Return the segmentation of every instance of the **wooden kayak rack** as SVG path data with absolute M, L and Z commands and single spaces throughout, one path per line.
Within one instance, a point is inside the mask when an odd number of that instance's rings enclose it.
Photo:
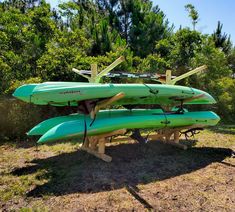
M 95 136 L 91 136 L 87 137 L 84 143 L 81 147 L 81 149 L 94 156 L 101 159 L 106 162 L 110 162 L 112 161 L 112 157 L 108 155 L 105 154 L 105 147 L 106 143 L 111 141 L 112 139 L 112 142 L 117 142 L 134 140 L 133 138 L 125 136 L 125 137 L 120 138 L 110 139 L 111 137 L 116 136 L 124 135 L 126 133 L 126 129 L 120 129 L 122 130 L 117 130 L 112 132 L 99 135 Z M 186 130 L 192 129 L 196 127 L 201 127 L 199 126 L 188 126 L 190 127 L 172 128 L 173 129 L 166 128 L 157 130 L 157 134 L 149 135 L 147 141 L 159 141 L 165 144 L 171 145 L 180 148 L 184 150 L 187 150 L 188 146 L 180 143 L 179 144 L 180 132 L 182 130 L 188 129 Z
M 91 154 L 107 162 L 111 162 L 112 159 L 113 158 L 105 154 L 105 145 L 109 140 L 109 138 L 113 136 L 122 135 L 126 133 L 126 129 L 121 129 L 115 131 L 99 135 L 95 136 L 90 136 L 86 138 L 84 143 L 81 148 L 83 150 L 90 154 Z M 121 92 L 110 98 L 102 101 L 97 104 L 94 109 L 90 112 L 91 119 L 94 119 L 96 115 L 99 111 L 102 108 L 106 107 L 116 101 L 117 101 L 125 96 L 126 95 L 122 92 Z
M 105 145 L 111 136 L 115 136 L 122 135 L 126 133 L 126 129 L 122 129 L 111 132 L 95 136 L 91 136 L 87 137 L 84 143 L 81 148 L 83 150 L 107 162 L 111 162 L 112 159 L 113 158 L 105 154 Z M 166 128 L 158 130 L 156 134 L 148 136 L 148 141 L 157 140 L 161 141 L 161 142 L 175 146 L 185 150 L 187 149 L 187 146 L 179 143 L 180 131 L 185 129 L 189 130 L 195 128 L 195 126 L 187 126 L 189 127 L 171 128 Z M 98 67 L 96 63 L 92 64 L 91 63 L 91 67 L 90 76 L 85 75 L 75 68 L 71 69 L 76 73 L 85 78 L 91 83 L 99 83 L 102 77 L 104 76 L 121 63 L 126 59 L 122 56 L 121 56 L 103 70 L 98 72 Z M 176 77 L 172 77 L 172 70 L 166 70 L 166 73 L 162 79 L 161 77 L 158 81 L 163 84 L 171 85 L 175 85 L 179 81 L 188 77 L 192 75 L 206 70 L 208 66 L 203 65 L 180 76 Z M 124 93 L 120 93 L 108 99 L 101 102 L 91 111 L 90 115 L 93 120 L 99 111 L 99 110 L 106 107 L 112 103 L 124 97 L 125 95 Z M 129 137 L 122 138 L 117 138 L 112 141 L 120 141 L 124 140 L 126 141 L 134 139 Z M 171 108 L 177 105 L 172 105 L 163 109 L 166 111 L 171 111 Z M 181 105 L 186 102 L 193 99 L 185 99 L 181 104 Z M 201 97 L 200 95 L 192 98 L 197 98 Z
M 125 57 L 121 56 L 118 58 L 112 63 L 104 69 L 100 71 L 98 71 L 98 67 L 97 63 L 91 64 L 91 70 L 79 70 L 75 68 L 72 69 L 72 71 L 81 76 L 85 78 L 91 83 L 100 83 L 102 77 L 103 77 L 120 64 L 125 61 Z M 156 74 L 156 76 L 159 76 L 159 80 L 154 80 L 163 84 L 174 85 L 179 81 L 188 77 L 192 75 L 206 70 L 207 68 L 206 64 L 201 66 L 196 68 L 179 76 L 172 76 L 172 70 L 166 70 L 166 72 L 164 75 L 160 75 Z M 91 76 L 86 76 L 88 75 L 81 73 L 84 72 L 84 71 L 89 73 L 90 75 Z

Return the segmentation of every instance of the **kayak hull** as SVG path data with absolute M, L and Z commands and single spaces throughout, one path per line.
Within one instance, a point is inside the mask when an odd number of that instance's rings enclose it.
M 183 114 L 174 114 L 154 113 L 145 115 L 141 115 L 125 116 L 109 118 L 97 119 L 91 126 L 87 123 L 87 136 L 93 136 L 101 134 L 110 132 L 121 129 L 152 129 L 157 129 L 170 128 L 196 126 L 204 127 L 213 126 L 217 124 L 220 119 L 214 112 L 208 111 L 203 111 L 201 112 L 187 112 Z M 49 130 L 39 139 L 38 143 L 46 143 L 52 141 L 64 139 L 77 138 L 81 138 L 84 136 L 85 128 L 84 120 L 77 120 L 67 121 L 59 124 L 53 127 Z
M 86 118 L 87 123 L 91 123 L 93 120 L 88 116 L 84 117 L 84 115 L 76 113 L 70 115 L 57 117 L 48 119 L 40 123 L 31 129 L 27 134 L 27 135 L 31 136 L 38 135 L 42 135 L 52 128 L 64 122 L 73 121 L 79 121 L 84 122 L 84 118 Z M 133 109 L 135 110 L 120 109 L 116 110 L 112 109 L 113 110 L 101 110 L 96 116 L 96 120 L 105 119 L 111 119 L 115 117 L 125 116 L 125 117 L 145 115 L 155 113 L 162 113 L 164 112 L 160 109 L 148 109 Z

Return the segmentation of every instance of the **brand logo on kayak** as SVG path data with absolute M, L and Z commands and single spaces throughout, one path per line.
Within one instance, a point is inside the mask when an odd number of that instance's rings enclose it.
M 58 93 L 60 94 L 80 94 L 81 96 L 81 91 L 65 91 L 63 92 Z

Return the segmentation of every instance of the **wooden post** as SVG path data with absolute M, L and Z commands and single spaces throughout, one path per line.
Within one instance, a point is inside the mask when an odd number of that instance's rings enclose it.
M 175 131 L 174 134 L 174 142 L 179 143 L 179 131 Z
M 98 151 L 100 154 L 104 154 L 105 152 L 105 138 L 101 138 L 99 141 Z
M 84 143 L 83 146 L 87 148 L 89 147 L 89 140 L 90 139 L 86 138 Z
M 171 136 L 172 132 L 171 134 L 170 129 L 167 133 L 167 131 L 163 134 L 165 134 L 165 141 L 166 143 L 170 141 Z
M 96 78 L 98 74 L 98 70 L 97 65 L 96 63 L 92 64 L 91 65 L 91 77 L 90 81 L 92 82 L 96 82 Z
M 173 145 L 173 146 L 186 150 L 187 148 L 187 146 L 179 143 L 179 134 L 180 130 L 185 129 L 185 126 L 184 128 L 172 129 L 165 129 L 159 130 L 157 134 L 147 136 L 149 141 L 153 141 L 157 140 L 165 144 Z M 126 141 L 135 140 L 132 138 L 128 137 L 124 138 L 126 137 L 119 139 L 118 138 L 113 140 L 114 141 Z M 173 134 L 174 136 L 173 140 L 170 139 Z
M 170 70 L 166 70 L 166 79 L 165 83 L 167 84 L 171 84 L 172 71 Z
M 105 154 L 105 145 L 108 140 L 106 139 L 109 137 L 116 135 L 121 135 L 125 133 L 126 131 L 126 129 L 120 129 L 122 130 L 117 130 L 112 132 L 99 135 L 95 136 L 88 137 L 83 145 L 82 144 L 81 150 L 83 150 L 90 154 L 91 154 L 105 161 L 106 162 L 111 162 L 112 159 L 113 158 Z
M 97 149 L 98 141 L 95 137 L 89 137 L 90 143 L 89 147 L 91 148 L 89 149 L 96 150 Z

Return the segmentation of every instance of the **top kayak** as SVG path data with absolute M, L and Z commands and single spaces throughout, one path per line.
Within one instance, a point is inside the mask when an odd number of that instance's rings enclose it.
M 182 86 L 155 84 L 110 84 L 88 83 L 70 82 L 44 82 L 46 83 L 34 84 L 27 84 L 17 88 L 13 95 L 13 96 L 24 101 L 40 105 L 68 106 L 78 106 L 80 101 L 89 100 L 96 100 L 97 102 L 104 99 L 110 98 L 120 93 L 124 93 L 124 97 L 115 102 L 111 103 L 114 105 L 126 105 L 149 104 L 158 104 L 164 106 L 173 106 L 178 104 L 182 101 L 186 104 L 212 104 L 216 102 L 212 96 L 205 92 L 194 88 Z

